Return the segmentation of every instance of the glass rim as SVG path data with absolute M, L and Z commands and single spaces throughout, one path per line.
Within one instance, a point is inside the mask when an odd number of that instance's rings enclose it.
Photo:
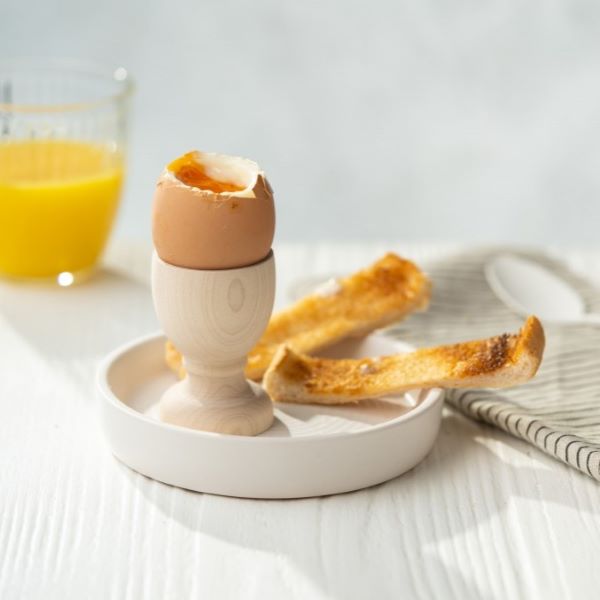
M 22 68 L 32 70 L 49 71 L 53 70 L 75 75 L 92 75 L 114 83 L 120 87 L 116 92 L 100 95 L 97 99 L 78 102 L 58 103 L 26 103 L 0 102 L 0 112 L 40 113 L 59 112 L 72 112 L 88 110 L 124 100 L 132 94 L 135 86 L 131 76 L 125 67 L 121 66 L 112 67 L 95 62 L 77 59 L 63 58 L 45 58 L 17 57 L 13 58 L 0 59 L 0 77 L 3 70 Z

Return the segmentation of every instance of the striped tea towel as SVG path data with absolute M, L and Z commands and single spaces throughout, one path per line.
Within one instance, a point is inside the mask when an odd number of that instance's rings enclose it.
M 600 481 L 600 325 L 552 325 L 544 322 L 547 343 L 543 363 L 536 377 L 526 385 L 506 390 L 452 390 L 447 392 L 446 401 L 468 416 L 498 427 L 529 442 L 547 453 Z M 393 334 L 418 346 L 435 345 L 517 331 L 524 322 L 502 304 L 491 291 L 484 277 L 483 268 L 488 259 L 497 253 L 489 250 L 454 255 L 444 260 L 422 264 L 433 281 L 432 302 L 429 311 L 411 317 L 392 329 Z M 519 253 L 550 268 L 576 288 L 582 295 L 590 311 L 600 312 L 600 293 L 558 264 L 543 256 Z

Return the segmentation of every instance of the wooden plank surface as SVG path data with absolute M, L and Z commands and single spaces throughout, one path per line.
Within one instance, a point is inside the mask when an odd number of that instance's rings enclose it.
M 112 347 L 156 328 L 148 284 L 149 248 L 119 243 L 110 251 L 105 269 L 90 284 L 69 290 L 46 290 L 28 286 L 0 284 L 0 599 L 40 598 L 147 599 L 182 598 L 461 598 L 592 598 L 600 587 L 600 571 L 595 563 L 600 551 L 600 488 L 597 483 L 503 433 L 446 410 L 440 436 L 430 456 L 412 472 L 380 486 L 346 495 L 293 501 L 256 501 L 209 496 L 171 488 L 130 471 L 111 456 L 99 429 L 93 376 L 99 360 Z M 286 292 L 298 277 L 348 271 L 365 264 L 390 246 L 284 246 L 277 249 L 279 306 L 287 301 Z M 572 252 L 568 257 L 572 266 L 600 283 L 600 254 Z M 395 247 L 420 261 L 453 252 L 450 246 Z

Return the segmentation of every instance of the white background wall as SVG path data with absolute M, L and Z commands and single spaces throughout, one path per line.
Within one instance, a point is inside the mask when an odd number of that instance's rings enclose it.
M 596 0 L 340 0 L 174 1 L 78 0 L 44 1 L 0 0 L 0 56 L 29 55 L 75 56 L 126 65 L 137 80 L 131 141 L 129 180 L 118 227 L 120 236 L 149 237 L 149 209 L 155 180 L 165 162 L 188 149 L 195 148 L 244 155 L 261 162 L 278 196 L 278 240 L 357 239 L 500 241 L 578 244 L 597 244 L 600 221 L 600 3 Z

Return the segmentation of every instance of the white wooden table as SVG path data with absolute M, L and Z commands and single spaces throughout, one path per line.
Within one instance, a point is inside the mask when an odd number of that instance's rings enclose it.
M 114 346 L 156 328 L 148 284 L 149 248 L 119 243 L 109 251 L 106 268 L 91 283 L 68 291 L 0 284 L 0 599 L 68 599 L 298 598 L 593 598 L 600 594 L 600 488 L 597 483 L 506 434 L 468 420 L 447 410 L 438 441 L 429 457 L 414 471 L 377 487 L 345 495 L 293 501 L 252 501 L 198 494 L 165 486 L 132 472 L 112 457 L 99 430 L 93 374 L 100 358 Z M 349 271 L 367 263 L 387 249 L 394 249 L 420 260 L 453 250 L 430 246 L 282 246 L 277 249 L 280 306 L 293 279 L 307 275 Z M 590 273 L 600 284 L 600 253 L 569 253 L 573 268 Z

